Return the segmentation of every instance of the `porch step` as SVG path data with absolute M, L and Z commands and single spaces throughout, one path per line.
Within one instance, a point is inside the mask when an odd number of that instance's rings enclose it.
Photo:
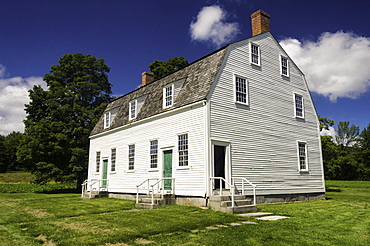
M 152 199 L 151 195 L 148 195 L 141 198 L 139 203 L 136 203 L 135 207 L 137 208 L 144 209 L 151 209 L 167 205 L 174 205 L 175 203 L 175 196 L 170 194 L 168 195 L 163 195 L 163 198 L 161 198 L 161 194 L 155 194 L 154 197 L 154 204 L 152 204 Z
M 108 197 L 108 192 L 106 191 L 93 191 L 92 190 L 91 195 L 90 197 L 90 192 L 86 191 L 86 193 L 85 191 L 82 197 L 83 200 L 99 198 L 106 197 Z
M 216 196 L 211 196 L 209 200 L 209 207 L 214 210 L 229 213 L 235 213 L 251 211 L 256 211 L 258 210 L 257 206 L 256 206 L 252 204 L 252 200 L 248 198 L 244 195 L 235 195 L 234 198 L 235 203 L 233 207 L 232 201 L 232 197 L 231 195 L 227 195 L 223 196 L 215 195 Z

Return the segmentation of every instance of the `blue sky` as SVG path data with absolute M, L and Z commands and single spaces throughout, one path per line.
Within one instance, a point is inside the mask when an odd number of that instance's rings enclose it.
M 41 78 L 49 71 L 51 65 L 58 63 L 59 58 L 65 54 L 82 53 L 105 59 L 106 64 L 112 68 L 109 77 L 114 95 L 123 95 L 138 87 L 141 81 L 141 72 L 149 70 L 147 66 L 156 59 L 165 60 L 177 56 L 183 56 L 191 62 L 200 58 L 229 43 L 251 37 L 250 14 L 261 8 L 271 15 L 271 32 L 305 74 L 307 79 L 318 114 L 338 122 L 347 120 L 363 129 L 370 123 L 370 22 L 368 16 L 370 9 L 370 1 L 348 1 L 334 0 L 318 1 L 234 0 L 217 1 L 203 0 L 189 0 L 185 1 L 163 0 L 152 1 L 146 0 L 108 0 L 104 1 L 66 0 L 0 0 L 0 134 L 5 135 L 12 131 L 23 131 L 24 104 L 28 102 L 27 90 L 37 83 L 45 86 Z

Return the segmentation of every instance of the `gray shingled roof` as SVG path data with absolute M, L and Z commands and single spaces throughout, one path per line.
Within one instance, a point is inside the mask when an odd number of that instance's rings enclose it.
M 171 110 L 202 100 L 206 98 L 220 68 L 228 46 L 226 46 L 219 50 L 190 64 L 184 68 L 177 71 L 161 79 L 155 81 L 125 95 L 113 101 L 107 105 L 106 112 L 118 107 L 120 108 L 109 128 L 104 129 L 104 114 L 100 119 L 91 133 L 91 136 L 137 121 L 159 114 L 165 111 Z M 182 79 L 186 79 L 174 102 L 173 106 L 168 108 L 163 109 L 163 87 L 168 84 L 181 80 Z M 145 95 L 147 95 L 146 99 L 135 119 L 129 121 L 129 102 Z

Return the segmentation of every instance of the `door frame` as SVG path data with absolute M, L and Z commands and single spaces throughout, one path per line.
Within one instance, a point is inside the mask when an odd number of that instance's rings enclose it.
M 225 168 L 224 166 L 225 174 L 225 180 L 230 183 L 231 183 L 231 158 L 231 146 L 230 142 L 215 140 L 211 140 L 211 152 L 210 171 L 210 177 L 213 177 L 214 175 L 214 164 L 215 166 L 214 159 L 214 146 L 221 146 L 225 147 Z M 212 189 L 213 188 L 212 183 L 212 181 L 208 181 L 210 182 L 210 189 Z M 231 188 L 229 187 L 223 187 L 226 188 Z
M 164 156 L 165 156 L 164 152 L 169 151 L 173 152 L 172 153 L 172 157 L 171 162 L 172 167 L 171 171 L 172 170 L 171 176 L 173 179 L 174 173 L 174 148 L 172 145 L 171 147 L 167 147 L 161 148 L 161 155 L 162 159 L 161 161 L 162 165 L 161 172 L 161 178 L 165 178 L 164 175 Z M 171 190 L 174 184 L 172 182 L 171 186 Z
M 107 188 L 107 186 L 108 180 L 109 158 L 103 158 L 102 161 L 102 172 L 101 179 L 104 180 L 102 179 L 107 179 L 107 180 L 103 181 L 102 180 L 101 188 Z M 106 162 L 106 166 L 105 164 Z M 105 176 L 107 177 L 104 177 Z

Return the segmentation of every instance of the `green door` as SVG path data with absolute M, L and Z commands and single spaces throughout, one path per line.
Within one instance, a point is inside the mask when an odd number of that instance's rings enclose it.
M 164 161 L 163 174 L 163 178 L 171 178 L 172 176 L 172 150 L 168 150 L 163 152 L 164 156 Z M 164 180 L 164 189 L 171 189 L 172 187 L 172 180 Z
M 108 160 L 103 160 L 103 171 L 102 180 L 103 178 L 102 184 L 102 188 L 106 188 L 107 186 L 107 182 L 106 178 L 107 180 L 108 164 Z

